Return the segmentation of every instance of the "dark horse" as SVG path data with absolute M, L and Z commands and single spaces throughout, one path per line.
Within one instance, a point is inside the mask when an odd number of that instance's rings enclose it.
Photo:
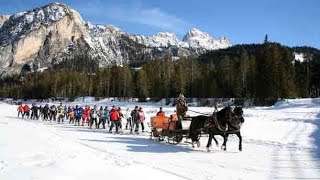
M 200 135 L 201 133 L 208 134 L 208 128 L 206 128 L 210 120 L 208 116 L 200 115 L 201 116 L 191 117 L 191 120 L 192 118 L 189 130 L 189 138 L 191 138 L 192 142 L 192 147 L 194 147 L 194 143 L 196 143 L 199 148 L 200 146 Z M 215 138 L 214 135 L 212 138 L 214 139 L 217 146 L 218 146 L 218 142 Z
M 226 145 L 228 138 L 229 134 L 236 134 L 239 138 L 239 150 L 242 151 L 242 139 L 240 131 L 241 125 L 244 121 L 243 116 L 243 112 L 242 107 L 236 107 L 232 112 L 232 108 L 228 106 L 216 113 L 211 116 L 201 116 L 193 117 L 190 126 L 189 136 L 192 141 L 193 145 L 195 141 L 199 146 L 199 136 L 201 133 L 201 131 L 209 134 L 209 137 L 207 145 L 208 152 L 213 138 L 218 145 L 217 141 L 214 137 L 214 135 L 221 135 L 224 140 L 223 144 L 221 148 L 226 151 Z

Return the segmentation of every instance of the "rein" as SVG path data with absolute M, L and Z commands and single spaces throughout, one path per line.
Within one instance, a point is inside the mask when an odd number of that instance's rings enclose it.
M 210 114 L 206 114 L 198 111 L 188 110 L 188 111 L 192 112 L 203 115 L 210 116 L 212 115 Z

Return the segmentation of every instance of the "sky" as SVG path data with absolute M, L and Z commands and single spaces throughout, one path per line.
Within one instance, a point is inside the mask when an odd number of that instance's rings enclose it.
M 173 32 L 181 39 L 186 33 L 190 29 L 194 27 L 206 32 L 216 39 L 225 36 L 229 39 L 232 44 L 260 43 L 263 42 L 265 35 L 268 34 L 269 40 L 290 46 L 311 46 L 320 49 L 320 0 L 214 0 L 59 0 L 55 1 L 41 0 L 0 0 L 0 14 L 11 14 L 32 9 L 36 7 L 48 4 L 52 2 L 58 2 L 63 3 L 78 11 L 82 16 L 85 21 L 89 21 L 93 24 L 101 24 L 103 25 L 112 24 L 129 33 L 151 35 L 160 32 Z

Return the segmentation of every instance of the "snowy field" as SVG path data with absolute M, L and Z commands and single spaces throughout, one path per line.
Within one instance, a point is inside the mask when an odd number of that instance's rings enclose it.
M 121 135 L 108 134 L 106 130 L 99 130 L 65 124 L 59 124 L 30 120 L 24 120 L 17 118 L 16 106 L 4 104 L 0 104 L 0 180 L 58 180 L 119 179 L 187 179 L 202 180 L 225 179 L 320 179 L 320 99 L 304 99 L 300 100 L 288 100 L 271 107 L 260 107 L 244 109 L 245 121 L 242 128 L 243 142 L 243 152 L 238 152 L 238 137 L 230 135 L 226 152 L 217 147 L 213 146 L 208 153 L 205 148 L 207 138 L 203 136 L 200 148 L 192 148 L 190 144 L 183 141 L 180 145 L 174 145 L 149 139 L 147 135 L 131 135 L 126 133 Z M 148 119 L 158 111 L 159 103 L 140 104 L 144 109 Z M 121 106 L 124 111 L 129 107 L 131 111 L 136 104 L 132 103 L 122 103 L 100 101 L 98 105 Z M 214 109 L 206 107 L 191 107 L 192 110 L 210 114 Z M 173 112 L 174 107 L 164 107 L 165 112 L 169 114 Z M 95 104 L 89 101 L 81 104 Z M 218 140 L 222 144 L 222 139 L 217 136 Z

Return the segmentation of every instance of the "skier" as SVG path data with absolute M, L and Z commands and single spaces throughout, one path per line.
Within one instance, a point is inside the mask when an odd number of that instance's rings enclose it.
M 39 109 L 39 118 L 43 119 L 43 107 L 40 105 L 38 109 Z
M 134 110 L 132 110 L 131 115 L 132 120 L 134 124 L 133 124 L 131 132 L 132 133 L 134 127 L 134 132 L 137 133 L 138 133 L 139 127 L 139 122 L 140 124 L 139 119 L 139 111 L 138 106 L 135 106 Z
M 72 107 L 68 106 L 67 112 L 68 116 L 67 114 L 68 117 L 66 118 L 69 118 L 70 121 L 70 116 L 69 116 L 71 111 L 74 111 L 74 107 Z
M 68 115 L 69 119 L 69 124 L 74 123 L 75 123 L 75 114 L 73 108 L 69 108 L 68 111 L 69 111 Z
M 83 113 L 82 124 L 83 127 L 84 125 L 84 124 L 86 121 L 89 127 L 90 124 L 90 107 L 87 105 L 86 105 Z
M 92 126 L 94 122 L 97 129 L 98 128 L 98 124 L 97 121 L 99 113 L 99 111 L 97 107 L 97 105 L 94 105 L 93 109 L 91 109 L 90 114 L 91 114 L 90 123 L 90 129 L 92 129 Z
M 50 123 L 53 119 L 53 121 L 56 121 L 57 109 L 55 105 L 52 105 L 50 108 Z
M 143 133 L 144 131 L 144 127 L 145 115 L 142 109 L 142 107 L 140 107 L 139 110 L 139 121 L 141 125 L 142 131 Z
M 111 125 L 109 131 L 111 133 L 114 126 L 116 127 L 116 133 L 120 133 L 118 132 L 119 124 L 119 113 L 115 107 L 114 105 L 111 111 L 110 110 L 110 115 Z
M 108 127 L 109 125 L 110 127 L 110 113 L 107 105 L 104 110 L 104 115 L 106 119 Z
M 43 120 L 46 121 L 49 119 L 49 106 L 50 105 L 46 104 L 43 109 Z
M 126 123 L 126 129 L 125 127 L 126 131 L 128 129 L 128 125 L 129 125 L 131 132 L 132 130 L 132 119 L 131 114 L 129 108 L 127 108 L 126 113 L 126 118 L 127 122 Z
M 69 117 L 69 113 L 68 108 L 65 104 L 64 109 L 64 116 L 66 117 L 64 117 L 67 121 Z
M 100 128 L 100 124 L 102 123 L 103 127 L 104 130 L 105 128 L 106 119 L 105 115 L 105 111 L 102 106 L 101 106 L 99 110 L 99 119 L 98 128 Z
M 119 114 L 119 118 L 118 122 L 119 120 L 118 124 L 120 129 L 122 129 L 122 120 L 124 117 L 123 113 L 122 112 L 120 107 L 119 106 L 117 110 Z
M 28 119 L 30 115 L 30 108 L 26 103 L 25 106 L 23 108 L 24 113 L 22 117 L 23 118 L 26 116 Z
M 31 109 L 31 119 L 33 120 L 37 120 L 38 118 L 38 108 L 35 103 L 33 103 Z
M 64 106 L 63 108 L 62 103 L 60 103 L 60 104 L 57 108 L 58 123 L 61 123 L 59 122 L 63 123 L 64 121 Z
M 21 104 L 20 104 L 17 109 L 18 113 L 18 117 L 19 117 L 21 113 L 21 117 L 23 117 L 24 111 L 23 105 Z
M 76 106 L 75 111 L 74 115 L 75 113 L 75 118 L 76 120 L 75 125 L 81 126 L 80 125 L 80 121 L 83 114 L 83 108 L 78 106 L 77 104 Z

